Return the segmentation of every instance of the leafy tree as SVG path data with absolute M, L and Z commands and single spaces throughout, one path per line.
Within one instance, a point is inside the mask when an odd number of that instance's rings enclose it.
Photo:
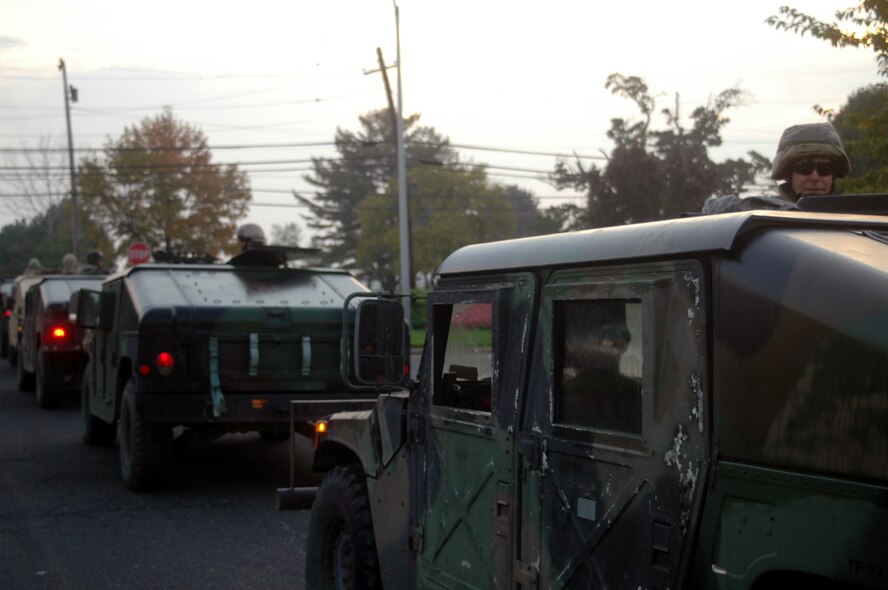
M 447 255 L 458 248 L 468 244 L 510 238 L 515 236 L 515 212 L 506 197 L 504 187 L 489 185 L 483 166 L 430 166 L 416 166 L 409 173 L 412 230 L 413 234 L 415 271 L 424 275 L 428 283 L 432 274 Z M 357 264 L 368 271 L 371 279 L 380 280 L 386 289 L 394 288 L 399 270 L 397 185 L 391 185 L 386 193 L 370 195 L 363 200 L 358 208 L 358 218 L 362 230 L 357 253 Z
M 552 217 L 548 210 L 539 210 L 537 198 L 531 192 L 514 185 L 506 185 L 505 190 L 505 196 L 515 215 L 515 231 L 513 237 L 523 237 L 554 233 L 562 230 L 562 222 Z
M 272 225 L 271 238 L 271 243 L 276 245 L 291 246 L 299 246 L 302 239 L 302 228 L 295 222 L 290 222 L 282 225 L 276 224 Z
M 845 193 L 859 193 L 882 192 L 888 190 L 888 84 L 882 83 L 859 89 L 850 95 L 847 102 L 831 119 L 841 137 L 852 164 L 852 173 L 850 177 L 842 180 L 841 187 Z
M 237 249 L 235 234 L 238 222 L 245 215 L 251 196 L 248 178 L 236 165 L 214 164 L 203 132 L 177 119 L 169 108 L 157 116 L 143 119 L 138 126 L 128 127 L 117 140 L 107 139 L 101 158 L 94 156 L 84 157 L 80 164 L 79 184 L 84 206 L 101 226 L 118 241 L 118 254 L 125 252 L 130 241 L 144 241 L 152 248 L 206 253 L 214 255 L 234 253 Z
M 323 249 L 322 262 L 348 266 L 354 264 L 362 231 L 358 218 L 358 206 L 367 196 L 384 194 L 390 191 L 397 178 L 396 148 L 389 110 L 378 110 L 359 117 L 361 128 L 357 131 L 337 130 L 334 142 L 339 158 L 313 158 L 313 172 L 305 178 L 309 183 L 318 188 L 317 194 L 311 197 L 295 194 L 296 199 L 309 209 L 305 217 L 308 227 L 315 232 L 314 245 Z M 449 146 L 449 141 L 430 127 L 418 126 L 419 115 L 414 115 L 404 120 L 405 154 L 409 166 L 424 165 L 445 166 L 457 162 L 457 154 Z
M 572 203 L 567 203 L 549 207 L 540 211 L 542 218 L 543 233 L 553 233 L 576 230 L 584 228 L 585 209 L 578 206 Z
M 578 221 L 580 226 L 593 227 L 631 223 L 674 217 L 686 212 L 700 210 L 706 198 L 729 188 L 738 193 L 754 180 L 757 159 L 749 163 L 739 160 L 718 164 L 710 159 L 707 149 L 721 145 L 721 130 L 729 122 L 726 111 L 743 103 L 744 95 L 739 88 L 730 88 L 711 98 L 707 105 L 695 108 L 690 115 L 690 128 L 684 125 L 680 109 L 680 98 L 676 95 L 674 106 L 660 111 L 668 126 L 663 130 L 653 130 L 651 125 L 656 102 L 642 78 L 614 73 L 609 76 L 605 85 L 613 94 L 622 96 L 634 102 L 642 115 L 641 120 L 629 121 L 619 118 L 612 119 L 608 137 L 616 143 L 603 170 L 594 165 L 587 169 L 581 161 L 559 160 L 551 177 L 556 187 L 588 191 L 587 211 Z
M 770 16 L 765 22 L 779 30 L 791 31 L 801 35 L 810 34 L 815 38 L 827 41 L 835 47 L 869 48 L 875 53 L 880 75 L 888 78 L 888 4 L 883 0 L 862 0 L 855 6 L 835 12 L 835 21 L 831 22 L 822 21 L 789 6 L 780 6 L 778 15 Z M 860 32 L 849 30 L 847 25 L 858 28 Z

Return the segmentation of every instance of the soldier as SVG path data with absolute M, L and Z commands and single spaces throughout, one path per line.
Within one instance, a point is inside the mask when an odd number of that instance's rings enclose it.
M 40 274 L 44 272 L 42 265 L 37 258 L 31 258 L 29 261 L 24 273 L 26 275 L 35 275 Z
M 62 274 L 76 274 L 78 271 L 78 264 L 75 255 L 71 253 L 68 253 L 63 256 L 62 263 Z
M 83 274 L 105 274 L 104 261 L 104 256 L 98 249 L 88 252 L 86 260 L 87 264 L 82 269 Z
M 742 199 L 734 195 L 709 198 L 704 205 L 702 213 L 718 213 L 732 211 L 756 209 L 796 209 L 795 204 L 801 196 L 820 196 L 832 194 L 835 188 L 835 179 L 849 176 L 851 165 L 838 134 L 830 123 L 792 125 L 784 131 L 779 141 L 777 152 L 772 165 L 771 178 L 782 182 L 778 187 L 779 197 L 753 197 Z
M 264 232 L 259 225 L 252 223 L 248 223 L 240 226 L 237 230 L 237 238 L 241 246 L 241 251 L 244 252 L 251 249 L 265 244 L 266 240 Z

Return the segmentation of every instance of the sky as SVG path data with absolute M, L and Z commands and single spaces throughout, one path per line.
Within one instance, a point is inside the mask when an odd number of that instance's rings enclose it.
M 312 193 L 304 178 L 310 157 L 337 155 L 331 145 L 337 129 L 359 130 L 358 116 L 387 105 L 375 50 L 380 47 L 387 65 L 395 65 L 400 30 L 401 86 L 404 114 L 421 113 L 421 122 L 449 139 L 464 161 L 488 164 L 491 182 L 519 185 L 537 196 L 541 207 L 583 200 L 571 191 L 558 192 L 543 180 L 560 154 L 599 158 L 613 147 L 606 136 L 612 117 L 638 118 L 634 104 L 605 90 L 605 79 L 613 72 L 644 78 L 660 108 L 674 107 L 677 94 L 686 126 L 686 115 L 728 87 L 739 86 L 746 94 L 745 104 L 729 112 L 730 121 L 723 131 L 724 145 L 712 151 L 714 160 L 744 156 L 751 149 L 773 158 L 780 132 L 789 125 L 823 120 L 811 108 L 813 104 L 839 109 L 853 90 L 880 81 L 872 51 L 832 48 L 826 42 L 771 28 L 763 20 L 777 12 L 782 0 L 591 1 L 587 0 L 398 0 L 398 28 L 392 0 L 254 1 L 246 3 L 155 0 L 149 4 L 106 0 L 0 0 L 0 152 L 0 167 L 8 164 L 10 150 L 36 146 L 42 140 L 67 148 L 63 87 L 58 59 L 65 59 L 69 84 L 78 88 L 79 100 L 71 109 L 73 143 L 77 151 L 96 148 L 169 105 L 177 118 L 204 131 L 216 162 L 237 162 L 250 176 L 254 199 L 247 219 L 270 231 L 275 224 L 305 223 L 291 192 Z M 832 19 L 834 12 L 857 3 L 853 0 L 797 0 L 795 5 L 820 18 Z M 14 221 L 13 190 L 0 179 L 0 225 Z M 652 126 L 662 129 L 666 121 L 656 114 Z M 397 71 L 388 70 L 397 93 Z

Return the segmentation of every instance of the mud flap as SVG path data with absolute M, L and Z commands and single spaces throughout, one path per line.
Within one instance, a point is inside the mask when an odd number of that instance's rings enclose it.
M 220 387 L 219 368 L 219 351 L 218 340 L 215 335 L 211 335 L 209 339 L 210 367 L 210 388 L 213 410 L 213 416 L 217 418 L 227 413 L 227 406 Z

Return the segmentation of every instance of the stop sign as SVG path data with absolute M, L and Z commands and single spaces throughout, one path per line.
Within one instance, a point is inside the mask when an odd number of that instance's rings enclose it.
M 128 250 L 128 260 L 131 266 L 135 266 L 149 261 L 151 257 L 151 252 L 149 247 L 146 243 L 138 242 L 131 245 Z

